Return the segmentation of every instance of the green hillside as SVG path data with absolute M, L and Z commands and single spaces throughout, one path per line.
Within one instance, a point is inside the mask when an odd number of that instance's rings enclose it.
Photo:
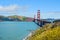
M 60 22 L 57 22 L 53 24 L 47 24 L 40 28 L 35 31 L 32 35 L 27 38 L 27 40 L 60 40 Z
M 8 16 L 1 16 L 0 14 L 0 21 L 22 21 L 31 22 L 35 19 L 31 17 L 21 16 L 16 15 Z
M 25 19 L 27 18 L 23 16 L 19 16 L 15 15 L 13 16 L 9 16 L 7 17 L 13 18 L 17 18 L 23 21 L 27 20 Z

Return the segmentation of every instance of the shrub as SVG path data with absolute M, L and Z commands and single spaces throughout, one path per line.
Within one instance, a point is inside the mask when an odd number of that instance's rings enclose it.
M 52 24 L 47 24 L 42 27 L 36 30 L 34 34 L 27 38 L 29 39 L 26 40 L 60 40 L 60 26 L 57 25 L 56 27 L 52 28 Z

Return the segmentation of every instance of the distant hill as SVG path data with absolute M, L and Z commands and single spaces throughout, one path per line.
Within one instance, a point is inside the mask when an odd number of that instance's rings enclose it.
M 44 21 L 52 22 L 56 19 L 48 18 L 46 19 L 40 19 Z
M 57 19 L 52 22 L 60 22 L 60 19 Z
M 31 22 L 35 19 L 34 18 L 22 16 L 15 15 L 11 16 L 6 16 L 8 17 L 2 16 L 0 14 L 0 21 L 27 21 Z M 53 22 L 55 19 L 49 18 L 47 19 L 40 19 L 43 21 Z
M 13 16 L 9 16 L 5 17 L 6 16 L 0 16 L 0 21 L 31 21 L 29 22 L 33 21 L 33 18 L 29 17 L 22 16 L 14 15 Z

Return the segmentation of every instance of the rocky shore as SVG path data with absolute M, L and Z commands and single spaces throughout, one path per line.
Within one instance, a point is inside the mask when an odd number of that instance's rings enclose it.
M 22 40 L 28 40 L 28 36 L 29 37 L 35 32 L 31 32 Z

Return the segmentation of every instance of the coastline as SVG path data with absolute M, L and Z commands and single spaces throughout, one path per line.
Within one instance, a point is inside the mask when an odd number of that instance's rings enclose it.
M 31 36 L 34 32 L 30 32 L 24 39 L 23 37 L 23 40 L 27 40 L 27 38 Z

